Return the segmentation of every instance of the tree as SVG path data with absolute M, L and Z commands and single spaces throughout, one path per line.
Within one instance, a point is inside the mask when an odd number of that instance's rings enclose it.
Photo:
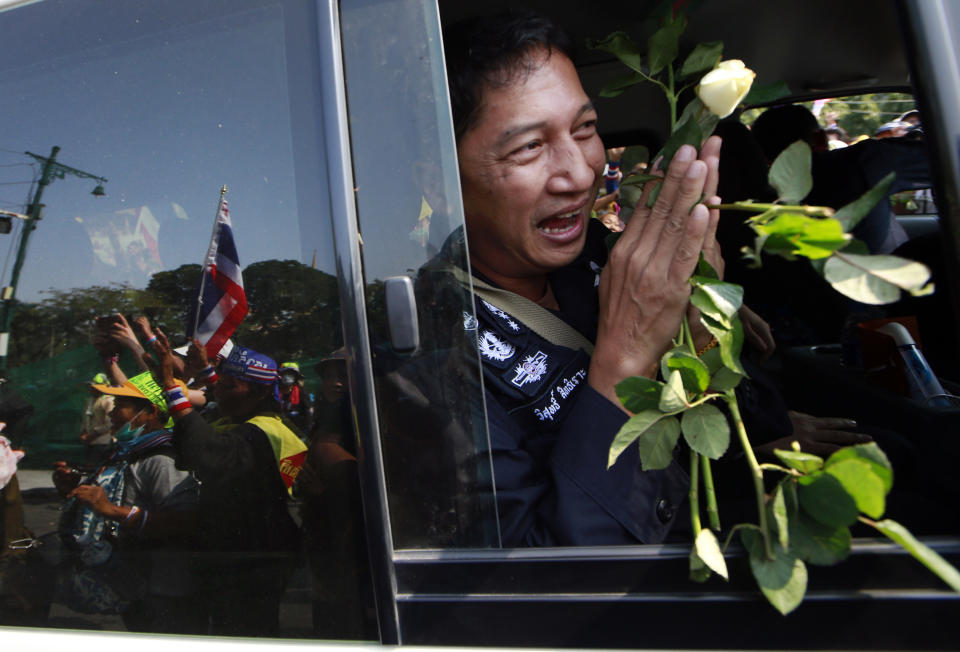
M 249 313 L 235 335 L 238 342 L 274 357 L 278 362 L 308 358 L 326 354 L 342 345 L 338 286 L 336 277 L 293 260 L 269 260 L 251 264 L 243 270 Z

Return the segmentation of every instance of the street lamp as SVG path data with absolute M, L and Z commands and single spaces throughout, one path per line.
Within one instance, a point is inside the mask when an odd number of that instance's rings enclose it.
M 10 285 L 2 288 L 2 315 L 0 315 L 0 368 L 7 369 L 9 337 L 14 310 L 14 302 L 17 285 L 25 257 L 29 236 L 36 227 L 36 223 L 41 219 L 43 206 L 40 200 L 45 189 L 55 178 L 63 179 L 68 174 L 81 178 L 91 179 L 99 182 L 91 194 L 98 197 L 106 195 L 103 186 L 108 179 L 56 162 L 56 156 L 60 150 L 60 146 L 54 146 L 49 156 L 45 157 L 29 152 L 24 153 L 42 163 L 43 167 L 32 202 L 28 206 L 26 215 L 15 214 L 11 215 L 25 220 L 21 234 L 16 258 L 11 276 Z

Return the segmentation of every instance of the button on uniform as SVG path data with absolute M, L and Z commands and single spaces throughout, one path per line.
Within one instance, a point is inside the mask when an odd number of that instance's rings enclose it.
M 674 506 L 666 499 L 660 499 L 656 506 L 656 513 L 659 520 L 665 524 L 673 519 L 675 512 Z

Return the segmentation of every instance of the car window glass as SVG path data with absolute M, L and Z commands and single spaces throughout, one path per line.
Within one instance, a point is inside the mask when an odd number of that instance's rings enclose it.
M 27 452 L 12 483 L 5 476 L 0 563 L 0 620 L 2 624 L 124 630 L 367 639 L 376 637 L 356 467 L 357 445 L 345 388 L 345 365 L 322 136 L 316 13 L 309 2 L 67 2 L 51 1 L 0 12 L 0 37 L 9 49 L 0 62 L 4 120 L 0 130 L 0 219 L 9 222 L 3 245 L 4 320 L 0 418 L 13 447 Z M 219 388 L 206 396 L 230 422 L 202 432 L 212 446 L 193 450 L 174 436 L 174 446 L 159 436 L 121 457 L 108 457 L 161 424 L 144 421 L 156 403 L 89 389 L 115 353 L 126 377 L 144 382 L 132 343 L 115 339 L 95 349 L 94 338 L 142 315 L 176 347 L 188 345 L 185 334 L 216 215 L 229 212 L 232 232 L 218 231 L 217 279 L 208 275 L 205 296 L 218 293 L 209 321 L 233 320 L 241 281 L 248 310 L 230 340 L 248 355 L 231 370 L 219 367 Z M 107 503 L 90 513 L 63 501 L 51 482 L 51 464 L 67 461 L 67 482 L 103 487 Z M 263 409 L 258 421 L 247 421 L 245 400 Z M 151 350 L 148 335 L 138 335 L 139 345 Z M 283 365 L 275 387 L 273 365 Z M 197 369 L 196 386 L 208 377 Z M 227 207 L 219 205 L 223 185 Z
M 341 17 L 352 148 L 367 295 L 367 306 L 374 360 L 380 428 L 394 545 L 401 548 L 497 545 L 498 536 L 476 343 L 476 329 L 471 296 L 453 270 L 466 267 L 455 152 L 448 107 L 436 9 L 432 2 L 366 0 L 343 3 Z M 401 275 L 411 278 L 418 311 L 420 348 L 412 353 L 395 350 L 386 317 L 384 280 Z

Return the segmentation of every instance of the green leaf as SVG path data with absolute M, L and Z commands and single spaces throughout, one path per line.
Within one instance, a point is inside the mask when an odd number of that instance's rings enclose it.
M 728 573 L 723 554 L 715 535 L 709 528 L 702 528 L 695 538 L 694 548 L 697 555 L 708 568 L 722 577 L 726 580 L 729 580 Z
M 885 510 L 885 489 L 883 481 L 874 471 L 871 465 L 866 461 L 851 458 L 830 464 L 825 467 L 826 473 L 836 478 L 854 500 L 859 511 L 873 518 L 878 518 L 882 516 Z
M 785 550 L 789 548 L 789 520 L 788 513 L 784 491 L 784 484 L 788 482 L 792 482 L 792 478 L 785 478 L 776 488 L 769 506 L 770 515 L 776 528 L 776 532 L 780 546 Z
M 767 223 L 752 225 L 754 231 L 767 236 L 763 244 L 763 250 L 769 253 L 778 254 L 791 261 L 796 254 L 812 259 L 826 258 L 846 245 L 852 237 L 844 233 L 841 224 L 834 219 L 814 218 L 798 213 L 781 213 Z
M 747 95 L 742 102 L 748 106 L 768 103 L 791 95 L 792 93 L 786 83 L 783 80 L 761 85 L 754 83 Z
M 646 410 L 636 414 L 627 421 L 618 432 L 611 445 L 608 456 L 608 469 L 613 466 L 620 454 L 638 438 L 665 416 L 658 410 Z
M 675 370 L 680 372 L 685 390 L 693 394 L 703 393 L 707 388 L 710 378 L 706 365 L 697 356 L 678 350 L 666 359 L 666 366 L 668 370 Z
M 719 280 L 719 275 L 712 265 L 705 258 L 701 252 L 695 272 L 695 276 L 702 277 L 712 280 Z
M 838 252 L 826 262 L 823 270 L 825 279 L 839 292 L 860 302 L 875 305 L 881 305 L 896 302 L 900 297 L 901 290 L 906 290 L 915 295 L 922 295 L 931 292 L 933 287 L 927 284 L 931 272 L 925 265 L 894 256 L 882 255 L 868 256 Z
M 617 77 L 612 81 L 603 86 L 599 93 L 599 97 L 612 98 L 617 97 L 631 87 L 646 81 L 646 77 L 639 73 L 635 72 L 631 72 Z
M 663 177 L 659 175 L 645 174 L 634 174 L 624 178 L 619 186 L 621 188 L 632 185 L 640 186 L 642 188 L 648 181 L 662 181 Z
M 806 591 L 807 573 L 804 562 L 777 544 L 773 544 L 774 560 L 767 559 L 761 534 L 754 529 L 742 529 L 740 533 L 741 539 L 749 554 L 751 570 L 763 594 L 768 600 L 781 614 L 786 615 L 796 608 L 802 601 Z
M 699 75 L 700 76 L 713 69 L 721 59 L 724 45 L 722 41 L 713 41 L 698 44 L 691 53 L 687 56 L 682 65 L 679 74 L 680 79 Z
M 854 237 L 851 237 L 847 244 L 837 251 L 842 251 L 844 255 L 852 254 L 867 255 L 871 254 L 865 242 Z M 829 258 L 822 258 L 809 261 L 815 272 L 822 277 L 824 277 L 824 268 L 826 263 Z
M 691 549 L 689 556 L 689 564 L 690 572 L 689 577 L 691 581 L 702 583 L 709 579 L 712 573 L 703 560 L 698 555 L 695 547 Z
M 935 574 L 956 592 L 960 592 L 960 572 L 933 550 L 918 540 L 903 526 L 898 522 L 888 519 L 871 524 L 877 529 L 904 548 L 914 557 Z
M 719 117 L 707 108 L 698 97 L 694 97 L 685 106 L 680 116 L 677 121 L 678 126 L 688 121 L 694 121 L 699 126 L 701 141 L 697 145 L 699 150 L 699 144 L 713 133 L 719 121 Z
M 614 55 L 628 67 L 637 72 L 643 72 L 641 56 L 639 49 L 629 36 L 629 35 L 622 31 L 617 31 L 600 40 L 588 39 L 587 44 L 588 48 L 604 51 Z
M 880 200 L 885 198 L 889 189 L 895 178 L 895 172 L 890 172 L 873 187 L 857 199 L 841 208 L 834 214 L 834 218 L 841 223 L 845 232 L 850 232 L 859 222 Z
M 732 371 L 742 376 L 748 376 L 740 363 L 740 356 L 744 337 L 742 324 L 738 317 L 732 321 L 732 328 L 728 328 L 707 316 L 701 314 L 701 321 L 707 329 L 718 341 L 721 357 L 725 366 Z
M 732 322 L 715 303 L 710 295 L 701 288 L 695 286 L 691 294 L 690 303 L 700 311 L 701 317 L 705 317 L 712 320 L 724 328 L 728 329 L 732 329 Z
M 673 461 L 673 452 L 680 435 L 680 423 L 674 416 L 668 416 L 654 423 L 638 440 L 639 452 L 643 471 L 664 469 Z
M 701 130 L 696 122 L 692 120 L 689 120 L 678 123 L 676 128 L 666 141 L 660 153 L 662 160 L 660 164 L 660 170 L 666 172 L 673 157 L 681 146 L 688 144 L 699 148 L 703 139 Z
M 695 275 L 691 280 L 694 285 L 709 295 L 713 303 L 725 318 L 732 319 L 738 312 L 743 302 L 743 287 L 739 285 L 711 279 Z
M 811 454 L 802 452 L 782 450 L 775 449 L 774 453 L 784 464 L 803 473 L 810 473 L 817 471 L 823 467 L 824 461 L 821 457 Z
M 701 360 L 705 363 L 710 373 L 710 381 L 707 389 L 719 392 L 725 392 L 736 387 L 742 379 L 743 376 L 731 370 L 724 365 L 721 352 L 718 346 L 707 351 L 701 356 Z
M 774 161 L 768 173 L 768 182 L 776 190 L 781 201 L 788 204 L 797 204 L 811 191 L 813 183 L 811 173 L 811 150 L 809 145 L 802 141 L 796 141 L 780 153 Z
M 674 61 L 678 53 L 680 36 L 686 28 L 686 18 L 682 14 L 671 20 L 670 17 L 648 40 L 648 60 L 649 74 L 652 76 L 657 74 Z
M 626 378 L 615 386 L 615 390 L 620 401 L 627 410 L 635 414 L 648 410 L 657 408 L 664 383 L 640 376 Z
M 833 453 L 826 462 L 827 467 L 839 462 L 849 459 L 859 459 L 870 464 L 874 473 L 882 480 L 885 494 L 889 492 L 893 485 L 893 467 L 883 450 L 874 442 L 841 448 Z
M 792 550 L 801 558 L 814 565 L 829 566 L 836 564 L 845 559 L 849 555 L 852 537 L 848 527 L 831 527 L 818 522 L 805 514 L 801 513 L 791 517 L 789 525 L 789 533 Z
M 676 370 L 671 372 L 668 377 L 666 385 L 662 391 L 659 403 L 659 408 L 662 412 L 667 413 L 679 411 L 686 407 L 687 402 L 681 374 Z
M 798 497 L 801 508 L 808 514 L 819 522 L 834 528 L 848 526 L 855 522 L 859 514 L 856 502 L 847 492 L 837 478 L 821 471 L 803 476 L 798 479 Z
M 717 407 L 707 404 L 701 404 L 684 412 L 681 421 L 681 427 L 684 437 L 691 449 L 711 459 L 719 459 L 728 448 L 730 439 L 729 425 L 725 416 Z

